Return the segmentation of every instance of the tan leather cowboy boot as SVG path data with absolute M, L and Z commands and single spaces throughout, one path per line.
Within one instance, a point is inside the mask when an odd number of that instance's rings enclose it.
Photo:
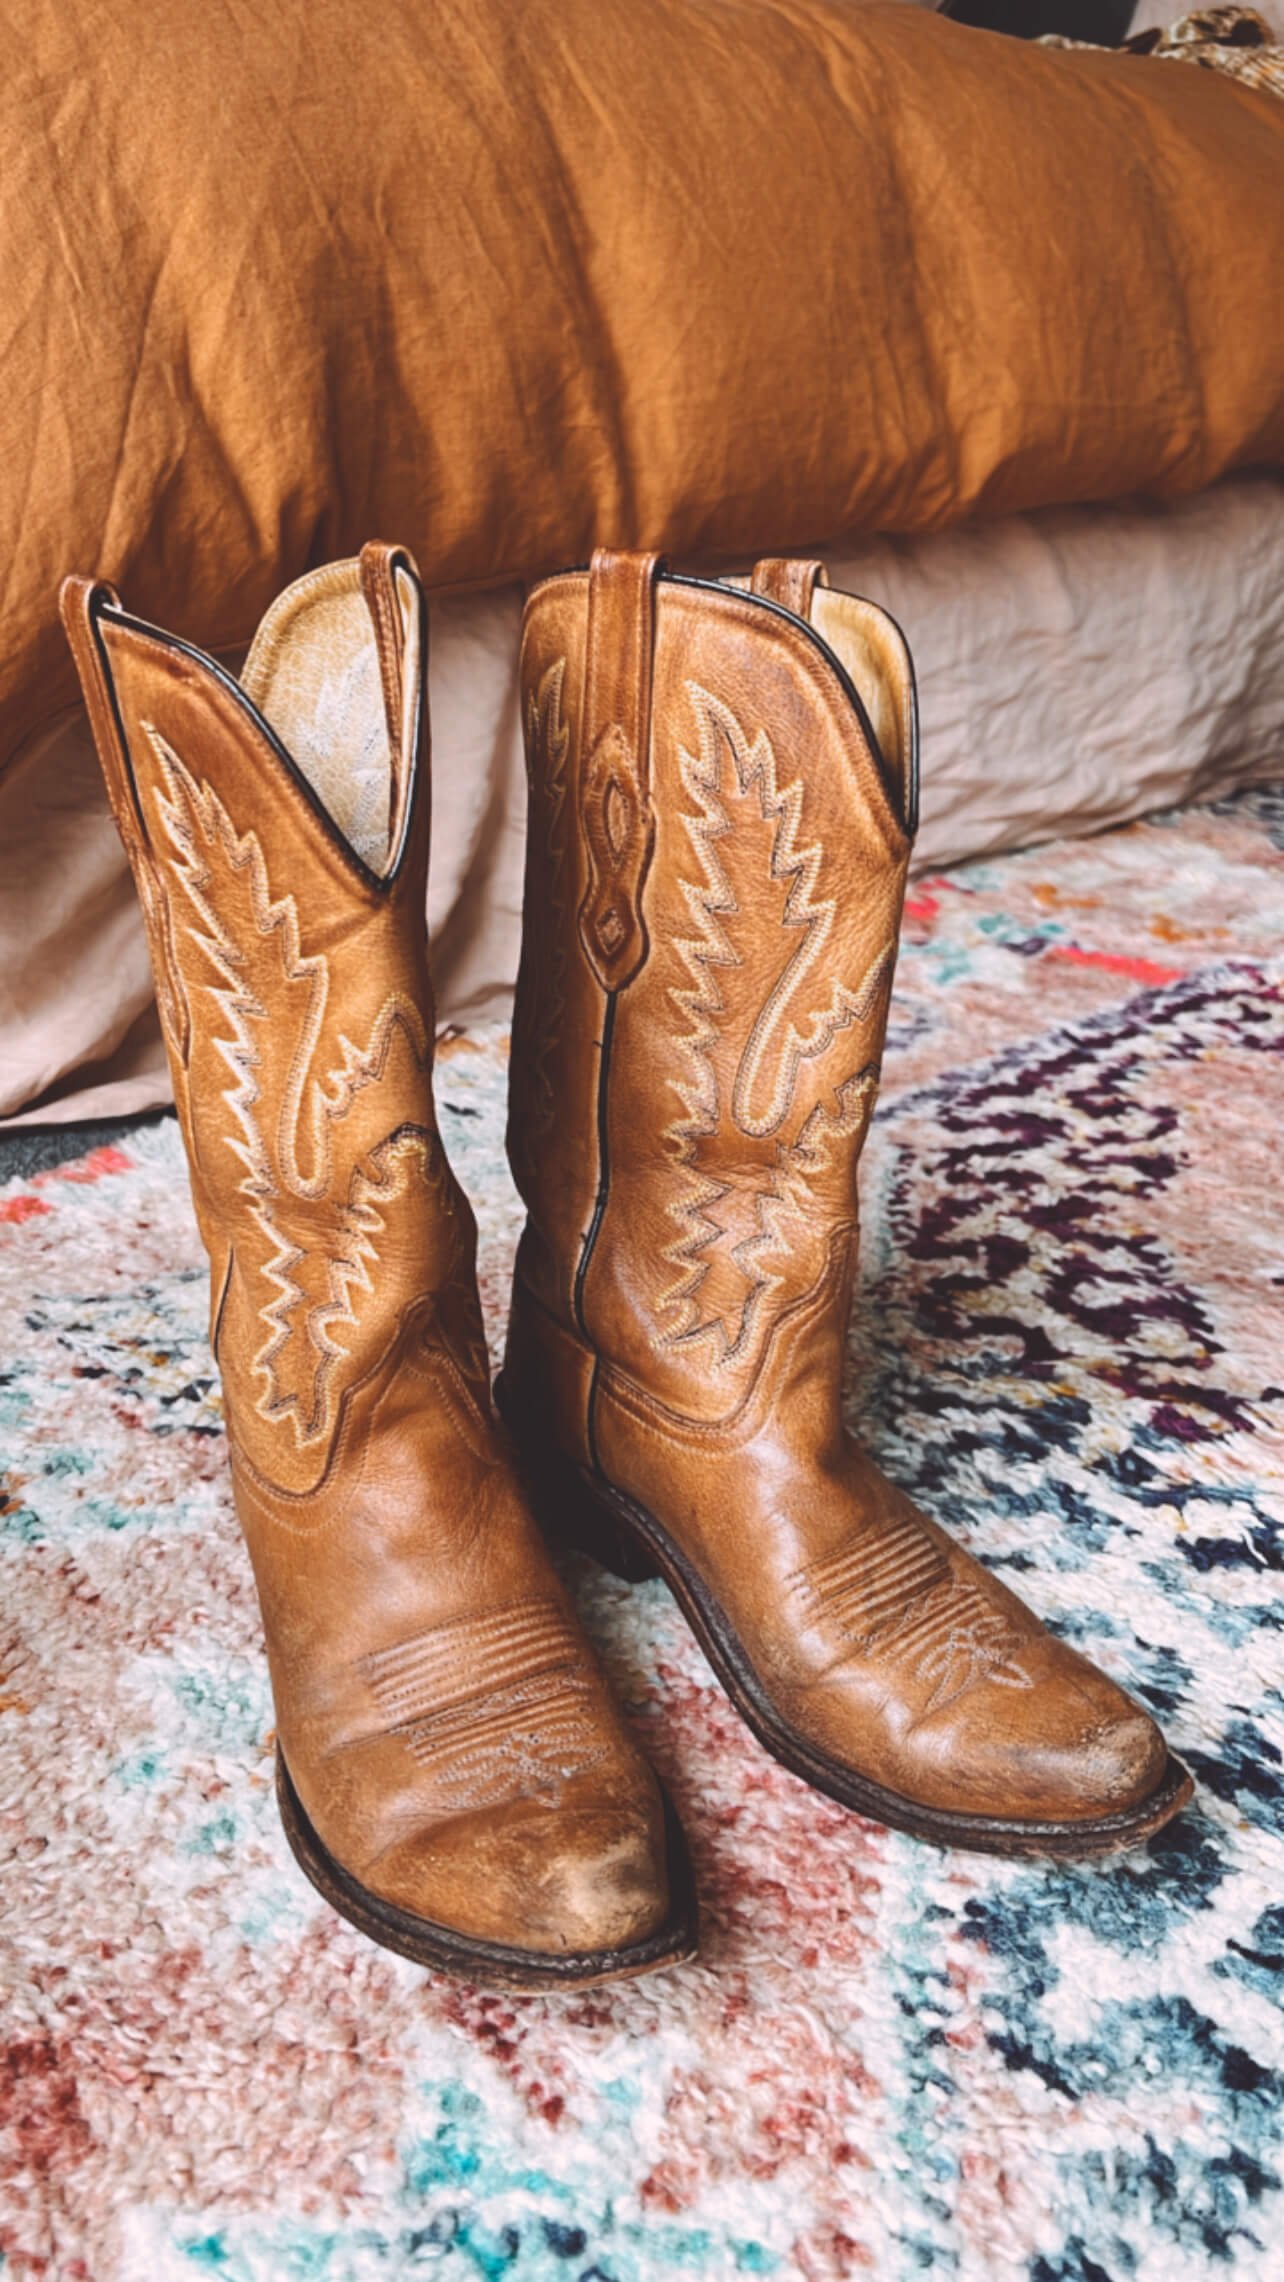
M 930 1840 L 1004 1853 L 1102 1854 L 1154 1832 L 1190 1793 L 1151 1719 L 889 1484 L 843 1428 L 840 1382 L 856 1254 L 856 1169 L 878 1082 L 916 799 L 916 728 L 911 664 L 900 632 L 880 610 L 818 584 L 819 565 L 760 563 L 750 592 L 665 574 L 657 557 L 597 554 L 590 569 L 545 580 L 527 602 L 521 671 L 531 784 L 524 951 L 513 1040 L 509 1151 L 529 1217 L 520 1245 L 501 1400 L 548 1516 L 627 1574 L 665 1577 L 731 1697 L 762 1742 L 796 1773 L 853 1808 Z
M 222 1379 L 235 1496 L 259 1589 L 276 1708 L 280 1812 L 299 1863 L 340 1913 L 385 1946 L 486 1983 L 554 1987 L 638 1972 L 690 1953 L 694 1936 L 681 1843 L 649 1768 L 632 1745 L 516 1485 L 492 1412 L 474 1269 L 475 1223 L 442 1151 L 431 1090 L 433 1023 L 425 918 L 429 815 L 425 603 L 408 555 L 370 547 L 288 588 L 263 621 L 238 683 L 209 658 L 125 613 L 109 586 L 69 579 L 62 604 L 118 825 L 142 900 L 196 1212 L 212 1266 L 212 1342 Z

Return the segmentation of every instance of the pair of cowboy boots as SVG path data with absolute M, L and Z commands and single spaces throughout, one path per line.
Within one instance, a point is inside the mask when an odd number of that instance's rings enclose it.
M 499 1402 L 521 1462 L 494 1417 L 475 1277 L 474 1219 L 443 1153 L 432 1098 L 433 1009 L 425 918 L 429 809 L 425 596 L 405 552 L 371 546 L 289 587 L 265 617 L 238 680 L 189 645 L 126 614 L 110 586 L 69 579 L 62 604 L 118 826 L 140 891 L 197 1216 L 211 1262 L 211 1340 L 222 1379 L 235 1499 L 257 1579 L 276 1707 L 279 1804 L 290 1843 L 311 1880 L 362 1932 L 418 1960 L 496 1985 L 561 1987 L 647 1970 L 693 1953 L 696 1914 L 683 1835 L 584 1638 L 543 1534 L 580 1543 L 627 1577 L 664 1576 L 733 1700 L 764 1744 L 804 1779 L 865 1814 L 936 1841 L 1011 1854 L 1103 1854 L 1160 1828 L 1191 1788 L 1150 1719 L 885 1480 L 842 1425 L 842 1359 L 856 1257 L 856 1167 L 877 1084 L 917 792 L 911 661 L 885 613 L 826 587 L 816 565 L 762 562 L 749 588 L 671 575 L 656 556 L 613 554 L 535 587 L 525 612 L 521 684 L 531 783 L 524 940 L 513 1035 L 509 1156 L 526 1205 Z

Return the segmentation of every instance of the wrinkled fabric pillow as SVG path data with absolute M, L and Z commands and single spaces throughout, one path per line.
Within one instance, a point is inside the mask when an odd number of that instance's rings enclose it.
M 1208 74 L 1121 56 L 1058 53 L 965 29 L 917 7 L 808 0 L 278 0 L 269 8 L 203 8 L 178 0 L 107 10 L 28 0 L 0 82 L 0 317 L 5 383 L 0 399 L 0 763 L 74 694 L 54 601 L 67 569 L 113 576 L 136 609 L 221 650 L 236 650 L 286 580 L 377 535 L 409 543 L 432 587 L 494 584 L 584 556 L 598 539 L 708 556 L 782 549 L 874 530 L 913 532 L 1052 502 L 1194 491 L 1235 465 L 1277 465 L 1284 453 L 1280 278 L 1284 273 L 1284 106 Z

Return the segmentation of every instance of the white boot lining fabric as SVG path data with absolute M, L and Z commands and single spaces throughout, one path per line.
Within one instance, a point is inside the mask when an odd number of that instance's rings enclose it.
M 337 828 L 368 868 L 382 876 L 388 865 L 393 843 L 399 757 L 390 751 L 379 660 L 356 559 L 318 568 L 287 588 L 264 617 L 242 669 L 241 685 L 311 786 Z

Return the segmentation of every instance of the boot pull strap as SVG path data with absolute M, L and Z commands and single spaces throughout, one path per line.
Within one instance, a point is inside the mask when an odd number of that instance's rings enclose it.
M 146 850 L 146 838 L 106 667 L 99 646 L 95 620 L 103 605 L 119 609 L 119 596 L 107 582 L 70 575 L 63 580 L 59 596 L 60 613 L 72 653 L 115 821 L 131 863 Z
M 157 875 L 116 702 L 111 673 L 98 633 L 97 618 L 104 607 L 119 611 L 119 596 L 109 583 L 71 575 L 61 583 L 59 609 L 72 652 L 109 801 L 124 850 L 135 879 L 147 931 L 163 1031 L 170 1050 L 176 1097 L 184 1120 L 187 1115 L 184 1078 L 190 1047 L 190 1021 L 186 993 L 179 983 L 169 904 Z
M 599 549 L 593 555 L 589 578 L 580 798 L 581 820 L 588 856 L 588 883 L 578 918 L 583 949 L 604 991 L 623 989 L 641 967 L 648 949 L 640 899 L 654 844 L 654 822 L 648 782 L 656 582 L 664 563 L 661 555 Z
M 809 620 L 814 592 L 817 584 L 829 586 L 828 574 L 822 561 L 790 558 L 768 557 L 760 560 L 754 567 L 751 580 L 751 593 L 780 605 L 805 620 Z

